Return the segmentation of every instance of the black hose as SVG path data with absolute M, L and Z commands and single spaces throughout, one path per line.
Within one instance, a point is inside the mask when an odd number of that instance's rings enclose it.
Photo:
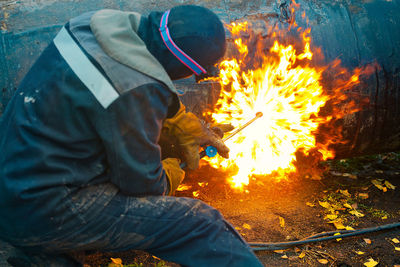
M 249 244 L 254 251 L 271 250 L 279 250 L 286 249 L 290 247 L 311 243 L 331 240 L 335 239 L 348 237 L 360 235 L 373 232 L 392 229 L 400 227 L 400 223 L 391 223 L 393 224 L 388 224 L 375 227 L 367 228 L 356 230 L 347 230 L 326 232 L 314 235 L 306 238 L 302 240 L 288 242 L 266 243 L 255 243 L 253 242 Z M 333 236 L 337 233 L 340 233 L 340 235 Z M 324 235 L 326 237 L 320 237 Z

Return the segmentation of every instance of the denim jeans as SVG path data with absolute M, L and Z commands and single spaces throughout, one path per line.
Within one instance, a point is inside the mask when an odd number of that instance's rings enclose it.
M 184 266 L 263 266 L 247 244 L 236 231 L 222 216 L 218 211 L 200 200 L 180 197 L 160 196 L 134 197 L 124 195 L 117 192 L 110 198 L 104 197 L 108 194 L 96 195 L 96 185 L 92 190 L 85 188 L 67 200 L 72 203 L 69 215 L 59 214 L 53 216 L 62 218 L 58 227 L 41 235 L 14 242 L 13 243 L 31 256 L 38 255 L 43 259 L 47 255 L 53 258 L 57 255 L 67 254 L 72 252 L 87 251 L 117 252 L 133 249 L 146 251 L 165 260 L 178 263 Z M 114 185 L 108 184 L 112 193 L 115 189 Z

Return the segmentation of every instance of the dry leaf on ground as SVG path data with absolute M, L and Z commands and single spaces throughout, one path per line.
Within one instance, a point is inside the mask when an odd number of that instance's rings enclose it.
M 374 180 L 376 179 L 370 181 L 372 182 L 370 183 L 375 184 L 373 185 L 384 192 L 388 191 L 387 190 L 387 187 L 383 186 L 382 181 L 378 180 Z
M 356 216 L 357 217 L 365 217 L 363 216 L 365 215 L 360 212 L 356 210 L 350 210 L 349 213 Z
M 347 228 L 343 225 L 343 223 L 342 219 L 337 219 L 335 220 L 327 222 L 330 223 L 335 224 L 333 225 L 337 228 L 335 229 L 342 230 Z
M 301 259 L 305 257 L 306 254 L 305 251 L 302 251 L 298 257 Z
M 342 205 L 345 207 L 351 209 L 353 208 L 350 204 L 346 203 Z
M 338 233 L 335 233 L 334 236 L 339 236 L 342 234 Z M 337 238 L 336 241 L 340 241 L 343 239 L 341 238 Z
M 397 186 L 392 185 L 389 181 L 385 181 L 384 183 L 387 188 L 394 190 L 396 187 Z
M 351 179 L 357 179 L 357 175 L 352 174 L 348 173 L 343 173 L 344 178 L 345 177 L 349 177 Z
M 314 204 L 310 202 L 306 202 L 306 205 L 311 207 L 315 207 L 315 204 Z
M 372 243 L 370 239 L 366 238 L 362 239 L 364 240 L 366 244 L 371 244 Z
M 123 266 L 122 261 L 120 258 L 110 258 L 112 262 L 113 263 L 110 263 L 109 262 L 108 267 L 121 267 Z
M 377 266 L 376 265 L 380 262 L 378 262 L 371 258 L 369 258 L 367 262 L 364 263 L 364 266 L 371 267 Z
M 337 219 L 337 215 L 335 214 L 329 214 L 325 216 L 325 219 L 333 220 Z
M 339 190 L 341 194 L 345 195 L 343 196 L 351 197 L 351 195 L 348 191 L 347 189 L 345 190 Z
M 367 199 L 369 197 L 368 193 L 358 193 L 358 197 L 362 199 Z
M 330 204 L 327 202 L 325 202 L 319 201 L 320 206 L 321 206 L 327 209 L 331 209 L 332 208 Z
M 110 258 L 113 263 L 118 264 L 122 264 L 122 260 L 119 258 Z
M 318 259 L 318 263 L 319 262 L 322 264 L 327 264 L 329 261 L 325 259 Z
M 400 243 L 400 241 L 396 238 L 394 238 L 390 240 L 392 241 L 392 242 L 397 244 Z

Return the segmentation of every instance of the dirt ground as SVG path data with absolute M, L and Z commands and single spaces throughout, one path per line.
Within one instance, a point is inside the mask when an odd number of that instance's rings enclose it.
M 193 197 L 193 191 L 199 191 L 198 198 L 219 210 L 228 221 L 232 223 L 248 242 L 284 242 L 302 239 L 317 233 L 336 230 L 335 223 L 327 223 L 333 219 L 345 226 L 357 229 L 398 222 L 400 218 L 400 153 L 390 153 L 381 155 L 369 156 L 345 160 L 325 162 L 319 167 L 324 171 L 321 180 L 313 180 L 306 177 L 291 177 L 286 181 L 277 182 L 271 177 L 260 177 L 250 182 L 246 192 L 234 191 L 226 181 L 227 174 L 212 168 L 206 164 L 197 171 L 187 174 L 184 183 L 191 186 L 190 190 L 178 192 L 178 196 Z M 394 238 L 400 239 L 400 229 L 396 229 L 353 237 L 301 246 L 283 251 L 264 251 L 255 253 L 265 266 L 361 266 L 372 259 L 379 262 L 378 266 L 400 266 L 400 251 L 395 250 L 400 244 L 396 244 Z M 120 258 L 126 266 L 178 266 L 177 264 L 165 262 L 139 250 L 120 253 L 98 253 L 87 256 L 85 262 L 88 266 L 108 266 L 111 262 L 111 258 Z M 333 216 L 328 219 L 327 215 Z

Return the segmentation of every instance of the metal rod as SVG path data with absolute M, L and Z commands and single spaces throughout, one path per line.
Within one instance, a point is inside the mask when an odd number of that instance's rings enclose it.
M 247 122 L 243 125 L 236 129 L 236 130 L 226 137 L 221 140 L 224 142 L 228 140 L 241 131 L 249 125 L 259 118 L 260 118 L 264 115 L 263 114 L 262 112 L 257 112 L 255 117 Z

